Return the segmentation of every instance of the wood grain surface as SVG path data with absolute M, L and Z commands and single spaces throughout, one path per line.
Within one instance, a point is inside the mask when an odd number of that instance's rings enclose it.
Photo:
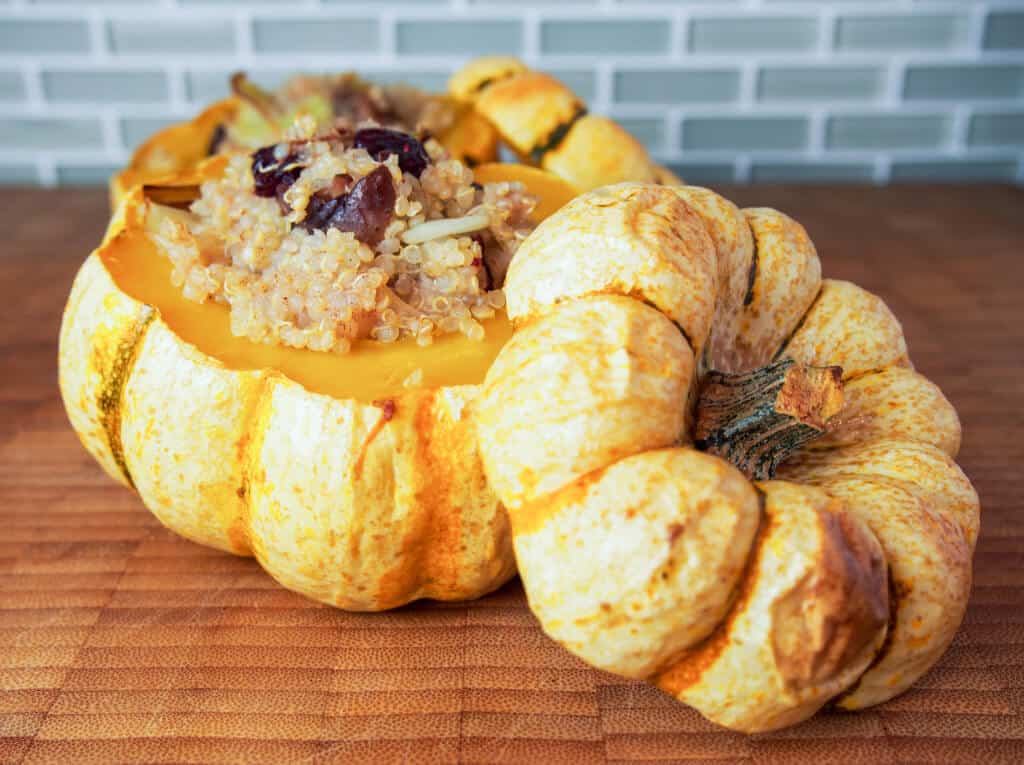
M 85 454 L 65 419 L 56 384 L 56 340 L 61 310 L 76 267 L 99 238 L 107 212 L 103 191 L 4 191 L 0 196 L 4 234 L 0 264 L 0 760 L 9 762 L 232 761 L 276 763 L 426 761 L 567 763 L 659 760 L 1024 763 L 1024 282 L 1024 190 L 1006 187 L 796 188 L 726 189 L 738 203 L 776 206 L 804 222 L 816 242 L 828 276 L 851 279 L 882 295 L 903 322 L 916 367 L 941 385 L 963 417 L 964 439 L 960 461 L 982 496 L 983 530 L 975 559 L 975 588 L 966 621 L 948 655 L 912 691 L 882 707 L 859 714 L 825 713 L 806 724 L 775 734 L 750 737 L 723 732 L 650 687 L 590 670 L 546 638 L 534 624 L 517 582 L 478 602 L 455 605 L 424 603 L 383 615 L 351 614 L 322 607 L 278 587 L 255 563 L 190 544 L 165 531 L 130 492 L 115 486 Z

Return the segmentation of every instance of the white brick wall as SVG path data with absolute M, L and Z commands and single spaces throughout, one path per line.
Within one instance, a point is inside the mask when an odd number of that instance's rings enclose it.
M 225 91 L 228 72 L 244 68 L 269 85 L 294 70 L 319 71 L 357 69 L 369 76 L 441 88 L 450 72 L 476 53 L 511 52 L 564 78 L 599 111 L 617 117 L 661 158 L 695 181 L 994 179 L 1024 181 L 1024 0 L 558 0 L 407 0 L 386 3 L 343 0 L 0 0 L 0 180 L 10 183 L 96 183 L 127 159 L 134 144 L 165 123 L 186 118 Z

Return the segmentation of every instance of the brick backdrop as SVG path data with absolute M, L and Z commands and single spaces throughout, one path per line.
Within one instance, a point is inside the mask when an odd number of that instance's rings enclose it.
M 477 53 L 512 53 L 563 78 L 598 111 L 614 115 L 658 156 L 694 182 L 973 180 L 1024 180 L 1024 1 L 938 0 L 661 0 L 410 0 L 366 3 L 341 0 L 0 0 L 0 180 L 5 183 L 100 184 L 145 136 L 167 123 L 187 118 L 207 102 L 225 94 L 228 73 L 241 67 L 271 86 L 289 72 L 357 69 L 371 77 L 441 89 L 452 70 Z

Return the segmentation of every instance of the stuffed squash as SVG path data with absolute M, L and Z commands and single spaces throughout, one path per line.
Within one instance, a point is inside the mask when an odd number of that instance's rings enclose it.
M 821 278 L 820 260 L 804 228 L 782 213 L 764 208 L 742 210 L 705 188 L 624 184 L 601 188 L 577 198 L 539 226 L 520 248 L 504 284 L 509 314 L 517 329 L 487 373 L 477 411 L 484 464 L 490 485 L 509 511 L 518 567 L 533 611 L 548 634 L 598 669 L 652 681 L 718 724 L 746 732 L 766 731 L 797 723 L 831 701 L 850 710 L 878 704 L 909 688 L 946 650 L 964 614 L 971 583 L 971 559 L 979 527 L 979 498 L 955 462 L 961 432 L 956 412 L 935 385 L 913 371 L 900 325 L 880 299 L 851 283 Z
M 66 307 L 60 336 L 60 387 L 70 419 L 86 447 L 113 478 L 131 487 L 164 524 L 189 539 L 239 554 L 252 554 L 283 585 L 346 610 L 381 610 L 423 597 L 445 600 L 475 598 L 501 585 L 515 573 L 505 512 L 485 482 L 477 446 L 475 412 L 478 384 L 510 332 L 500 287 L 508 261 L 537 220 L 536 199 L 517 180 L 500 180 L 501 167 L 483 168 L 489 180 L 481 183 L 438 143 L 381 128 L 319 133 L 313 121 L 299 121 L 285 142 L 209 160 L 175 186 L 134 187 L 121 204 L 102 244 L 81 267 Z M 534 171 L 535 189 L 544 196 L 541 213 L 558 206 L 574 194 L 565 184 Z

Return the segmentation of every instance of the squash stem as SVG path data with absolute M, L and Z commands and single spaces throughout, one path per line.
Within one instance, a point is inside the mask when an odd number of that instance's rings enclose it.
M 800 364 L 787 357 L 750 372 L 734 374 L 711 371 L 705 377 L 699 396 L 694 436 L 695 447 L 726 459 L 753 480 L 770 479 L 781 463 L 804 444 L 823 434 L 827 421 L 841 409 L 843 400 L 841 366 L 815 367 Z

